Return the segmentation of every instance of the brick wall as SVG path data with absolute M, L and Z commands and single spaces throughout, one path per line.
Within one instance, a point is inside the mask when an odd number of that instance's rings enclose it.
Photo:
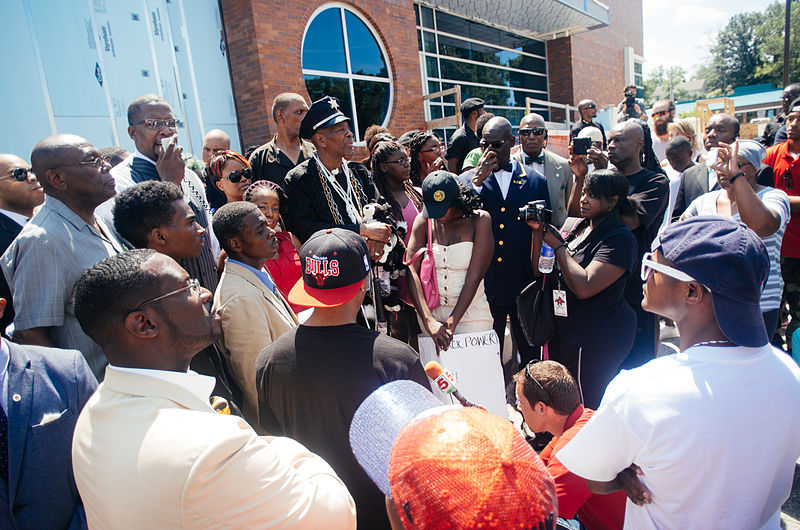
M 572 58 L 572 44 L 570 36 L 549 41 L 546 43 L 548 74 L 548 78 L 550 101 L 567 104 L 573 104 L 573 83 Z M 565 117 L 563 111 L 555 109 L 551 113 L 550 121 L 563 121 Z
M 620 103 L 625 82 L 624 77 L 624 54 L 623 49 L 627 46 L 632 46 L 636 55 L 643 55 L 642 0 L 603 0 L 610 9 L 610 23 L 608 27 L 577 34 L 571 37 L 572 45 L 573 90 L 574 104 L 585 98 L 591 98 L 600 106 Z
M 282 92 L 297 92 L 309 100 L 302 74 L 302 38 L 310 17 L 325 1 L 288 2 L 273 0 L 221 0 L 221 4 L 231 65 L 232 81 L 243 146 L 261 145 L 277 131 L 270 112 L 273 97 Z M 382 41 L 387 52 L 393 79 L 393 103 L 388 128 L 397 136 L 410 129 L 424 127 L 421 79 L 417 50 L 414 9 L 411 0 L 384 0 L 371 2 L 361 1 L 344 2 L 368 20 L 377 33 L 376 37 Z

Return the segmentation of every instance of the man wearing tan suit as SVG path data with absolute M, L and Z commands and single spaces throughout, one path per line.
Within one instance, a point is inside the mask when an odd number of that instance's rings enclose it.
M 255 362 L 259 353 L 282 334 L 298 325 L 297 317 L 288 305 L 264 266 L 264 261 L 277 257 L 278 243 L 274 231 L 269 228 L 264 216 L 254 203 L 246 202 L 232 202 L 224 205 L 213 216 L 213 227 L 222 247 L 228 255 L 224 271 L 214 297 L 214 305 L 221 318 L 223 333 L 222 342 L 230 370 L 243 395 L 243 415 L 251 425 L 258 426 L 258 398 L 256 388 Z
M 104 260 L 83 273 L 75 288 L 75 314 L 84 332 L 101 345 L 109 363 L 104 382 L 84 407 L 76 426 L 72 449 L 74 475 L 86 512 L 89 528 L 109 529 L 176 528 L 355 528 L 355 505 L 347 489 L 328 464 L 296 442 L 287 438 L 259 437 L 241 417 L 217 413 L 208 403 L 214 379 L 187 370 L 193 354 L 213 342 L 221 333 L 220 318 L 211 307 L 211 293 L 193 279 L 172 259 L 148 249 L 129 251 Z

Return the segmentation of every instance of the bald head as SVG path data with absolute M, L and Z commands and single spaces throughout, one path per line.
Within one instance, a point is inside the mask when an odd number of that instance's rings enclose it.
M 37 181 L 27 162 L 18 156 L 11 154 L 0 154 L 0 208 L 22 214 L 27 217 L 32 217 L 34 208 L 44 202 L 44 196 L 42 188 Z
M 203 141 L 203 163 L 208 164 L 211 159 L 216 154 L 230 149 L 230 138 L 227 133 L 219 129 L 214 129 L 207 132 Z
M 520 128 L 534 128 L 545 127 L 545 122 L 544 118 L 540 115 L 536 113 L 530 113 L 523 117 L 520 123 Z
M 583 99 L 578 104 L 578 110 L 581 117 L 584 121 L 590 121 L 597 116 L 597 107 L 595 103 L 590 99 Z
M 31 153 L 31 163 L 35 174 L 44 177 L 47 171 L 53 169 L 67 161 L 71 161 L 75 157 L 75 153 L 80 151 L 86 147 L 93 145 L 87 140 L 79 136 L 70 134 L 60 134 L 45 138 L 36 144 Z M 46 179 L 42 177 L 42 185 L 47 189 Z
M 0 176 L 5 176 L 12 168 L 21 167 L 29 167 L 27 163 L 20 157 L 16 155 L 10 154 L 0 154 Z
M 502 166 L 508 163 L 510 156 L 510 152 L 511 148 L 514 144 L 513 129 L 511 124 L 505 117 L 494 117 L 486 123 L 483 129 L 483 136 L 480 144 L 486 149 L 491 149 L 495 151 L 498 165 Z
M 508 119 L 498 116 L 491 119 L 484 125 L 483 129 L 484 139 L 489 132 L 493 139 L 492 141 L 509 137 L 513 134 L 513 128 Z
M 617 124 L 611 131 L 608 139 L 609 159 L 625 176 L 635 173 L 641 169 L 641 153 L 644 147 L 644 132 L 641 126 L 635 121 L 631 120 Z
M 718 147 L 720 142 L 730 144 L 738 137 L 740 126 L 738 120 L 732 115 L 724 113 L 720 113 L 712 116 L 708 121 L 704 130 L 704 135 L 703 140 L 706 150 Z

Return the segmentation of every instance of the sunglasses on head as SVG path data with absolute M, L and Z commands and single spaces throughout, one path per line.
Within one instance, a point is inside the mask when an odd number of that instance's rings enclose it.
M 29 174 L 33 174 L 32 170 L 24 168 L 17 168 L 12 170 L 10 174 L 0 178 L 1 179 L 13 178 L 15 180 L 19 182 L 24 182 L 28 180 Z
M 490 146 L 495 149 L 498 149 L 502 147 L 506 142 L 506 140 L 499 140 L 491 142 L 488 141 L 484 139 L 481 139 L 480 143 L 481 147 L 486 148 Z
M 546 133 L 546 128 L 542 127 L 538 127 L 536 128 L 520 128 L 518 132 L 520 137 L 526 137 L 532 134 L 535 136 L 540 136 Z
M 597 109 L 596 104 L 592 104 L 584 106 L 581 110 L 593 109 Z
M 236 170 L 231 172 L 228 176 L 220 179 L 221 180 L 227 180 L 232 183 L 238 183 L 243 180 L 252 180 L 253 173 L 251 168 L 246 168 L 241 171 Z

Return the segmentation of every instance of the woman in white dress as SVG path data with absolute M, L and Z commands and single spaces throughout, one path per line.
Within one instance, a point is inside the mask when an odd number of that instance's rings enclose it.
M 489 214 L 479 208 L 483 205 L 476 193 L 460 184 L 451 172 L 435 171 L 427 176 L 422 185 L 424 206 L 421 215 L 415 219 L 405 258 L 410 262 L 418 251 L 427 247 L 430 233 L 439 297 L 439 306 L 432 309 L 427 305 L 420 277 L 421 259 L 416 259 L 409 266 L 409 290 L 423 331 L 433 339 L 438 350 L 448 348 L 455 333 L 468 333 L 493 329 L 493 321 L 483 287 L 483 279 L 493 254 L 494 242 Z

